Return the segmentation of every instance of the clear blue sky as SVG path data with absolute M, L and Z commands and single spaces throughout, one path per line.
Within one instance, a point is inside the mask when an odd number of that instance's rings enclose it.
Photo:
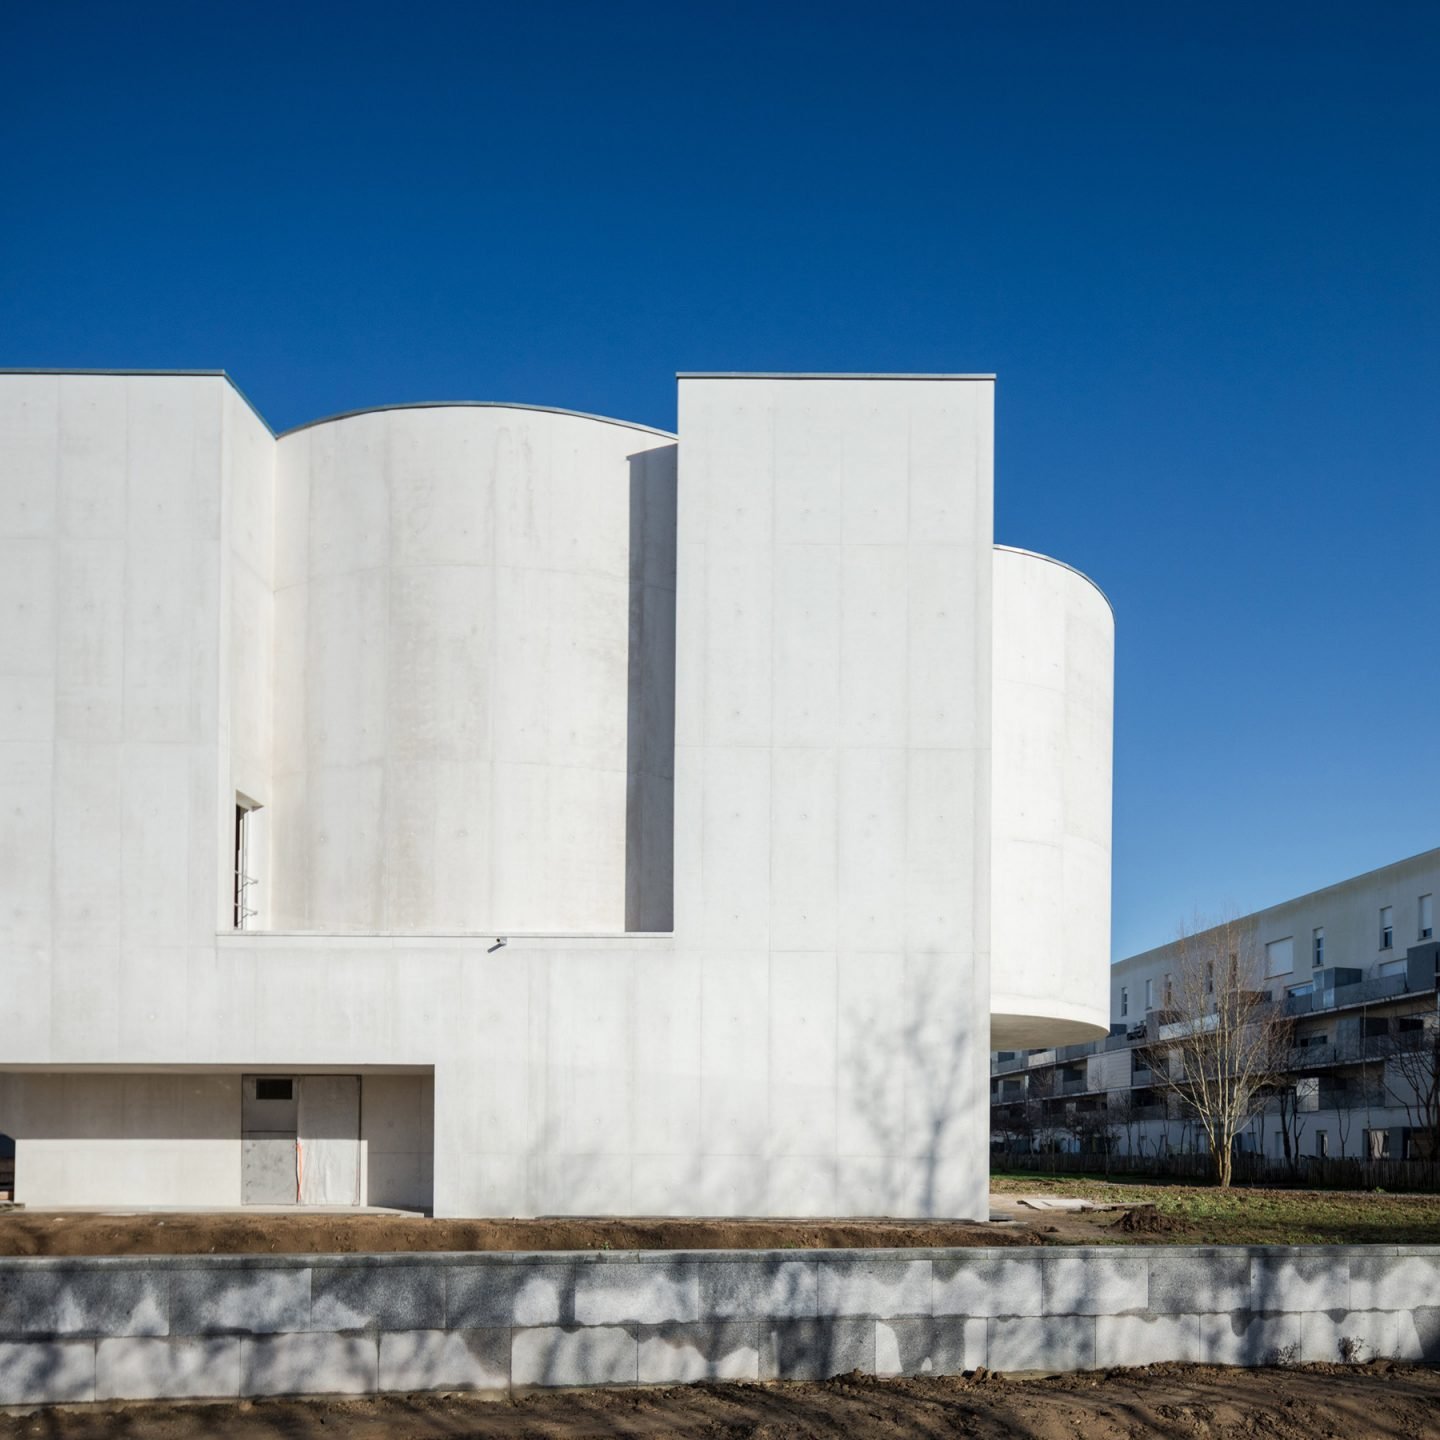
M 1115 844 L 1115 954 L 1166 941 L 1195 910 L 1257 907 L 1440 843 L 1440 4 L 1424 3 L 965 3 L 546 3 L 9 3 L 0 20 L 0 365 L 227 368 L 277 429 L 341 409 L 413 399 L 483 398 L 556 404 L 672 426 L 675 369 L 998 371 L 997 539 L 1070 560 L 1102 584 L 1118 610 Z

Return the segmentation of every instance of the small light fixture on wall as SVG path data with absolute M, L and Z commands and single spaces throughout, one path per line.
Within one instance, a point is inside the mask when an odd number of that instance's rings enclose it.
M 493 953 L 499 949 L 505 947 L 508 943 L 508 937 L 497 937 L 495 943 L 488 949 L 487 953 Z

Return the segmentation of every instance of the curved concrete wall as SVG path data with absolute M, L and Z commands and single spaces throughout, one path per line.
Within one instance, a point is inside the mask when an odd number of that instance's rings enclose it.
M 1114 618 L 1104 595 L 1083 575 L 1042 555 L 996 547 L 993 578 L 994 644 L 991 1045 L 998 1050 L 1068 1043 L 1107 1034 L 1109 1019 L 1111 798 Z
M 278 443 L 272 892 L 267 923 L 273 928 L 336 931 L 421 930 L 669 929 L 670 797 L 673 740 L 674 444 L 656 432 L 571 414 L 500 406 L 429 406 L 364 412 L 290 432 Z

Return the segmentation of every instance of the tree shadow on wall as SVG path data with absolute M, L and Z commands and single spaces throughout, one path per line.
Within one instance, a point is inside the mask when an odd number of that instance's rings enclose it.
M 841 1016 L 838 1066 L 843 1105 L 845 1097 L 861 1134 L 839 1136 L 841 1157 L 858 1152 L 880 1161 L 879 1191 L 889 1215 L 932 1218 L 956 1216 L 954 1173 L 979 1169 L 988 1178 L 988 1098 L 971 1072 L 981 1040 L 974 1031 L 978 1022 L 988 1035 L 988 1016 L 977 1017 L 947 966 L 954 963 L 947 957 L 921 953 L 901 959 L 898 1003 L 879 1014 L 856 1010 Z

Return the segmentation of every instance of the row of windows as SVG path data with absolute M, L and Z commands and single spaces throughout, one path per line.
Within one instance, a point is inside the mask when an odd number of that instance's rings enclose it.
M 1287 974 L 1293 967 L 1293 937 L 1286 937 L 1266 944 L 1267 974 Z M 1418 897 L 1417 910 L 1418 914 L 1417 935 L 1420 943 L 1434 938 L 1433 894 L 1428 893 Z M 1384 906 L 1379 911 L 1379 949 L 1383 951 L 1394 948 L 1393 906 Z M 1325 965 L 1325 930 L 1322 925 L 1312 930 L 1312 967 L 1318 969 Z M 1145 1006 L 1147 1011 L 1155 1008 L 1155 980 L 1148 977 L 1145 981 Z M 1129 999 L 1128 986 L 1121 986 L 1119 994 L 1119 1015 L 1123 1018 L 1129 1015 Z M 1168 973 L 1164 978 L 1164 1002 L 1168 1007 L 1172 1002 L 1172 978 Z M 1213 979 L 1208 988 L 1213 991 Z
M 1420 942 L 1431 940 L 1434 934 L 1433 905 L 1433 894 L 1428 893 L 1418 897 L 1417 908 L 1417 937 Z M 1379 912 L 1379 950 L 1394 949 L 1394 927 L 1393 906 L 1383 906 Z M 1316 927 L 1312 933 L 1312 963 L 1315 968 L 1323 966 L 1325 959 L 1325 927 Z

